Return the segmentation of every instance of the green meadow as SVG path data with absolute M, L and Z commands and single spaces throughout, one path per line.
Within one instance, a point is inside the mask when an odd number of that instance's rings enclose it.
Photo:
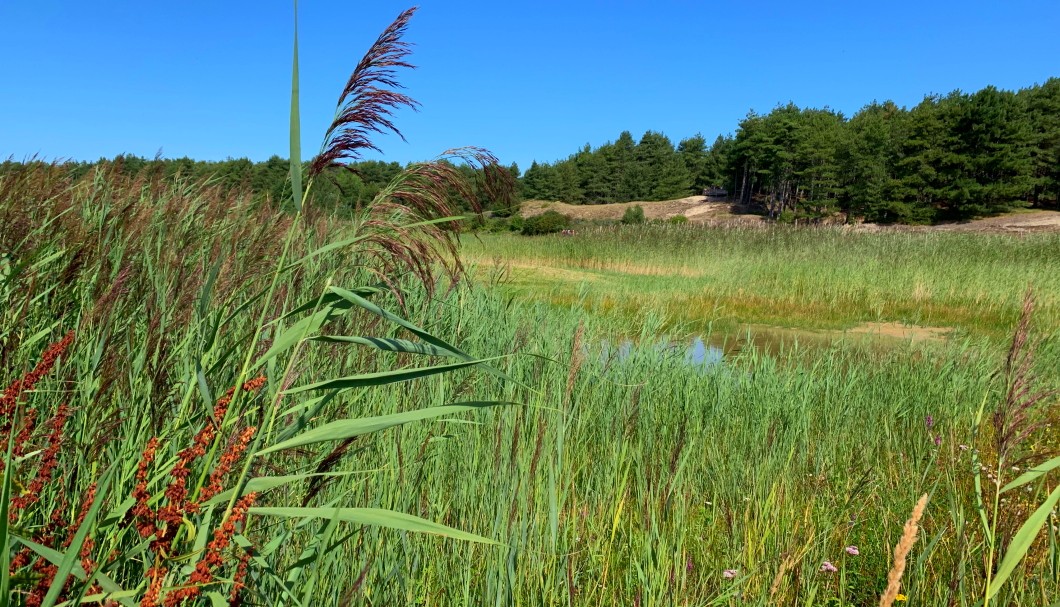
M 897 323 L 912 326 L 946 328 L 973 335 L 1006 336 L 1019 316 L 1024 289 L 1031 285 L 1037 293 L 1037 318 L 1045 332 L 1060 330 L 1060 273 L 1056 272 L 1060 251 L 1060 234 L 1010 235 L 898 230 L 859 232 L 840 227 L 794 228 L 789 226 L 755 227 L 711 227 L 655 223 L 643 226 L 591 226 L 570 237 L 521 238 L 494 234 L 464 236 L 464 254 L 492 277 L 503 273 L 502 284 L 517 297 L 565 305 L 577 302 L 592 311 L 635 315 L 649 312 L 665 316 L 668 322 L 689 330 L 730 332 L 746 325 L 815 330 L 844 330 L 866 323 Z

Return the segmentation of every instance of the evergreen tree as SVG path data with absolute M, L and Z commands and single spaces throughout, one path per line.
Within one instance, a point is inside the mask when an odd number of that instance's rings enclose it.
M 679 144 L 677 150 L 689 174 L 691 182 L 691 189 L 697 194 L 714 184 L 714 177 L 706 144 L 706 139 L 698 132 L 695 136 L 682 140 Z
M 1041 85 L 1020 91 L 1019 96 L 1024 99 L 1031 135 L 1031 147 L 1032 175 L 1030 200 L 1036 206 L 1045 206 L 1050 205 L 1060 207 L 1060 78 L 1053 77 Z

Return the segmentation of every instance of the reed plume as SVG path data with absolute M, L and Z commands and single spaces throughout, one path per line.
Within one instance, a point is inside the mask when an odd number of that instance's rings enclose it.
M 880 600 L 880 607 L 891 607 L 899 592 L 901 579 L 903 575 L 908 555 L 916 541 L 919 528 L 918 524 L 924 513 L 929 498 L 928 494 L 924 494 L 916 504 L 909 519 L 905 523 L 903 534 L 894 550 L 894 562 L 888 574 L 888 585 Z
M 995 445 L 999 461 L 1011 464 L 1021 463 L 1020 445 L 1042 425 L 1032 417 L 1035 407 L 1055 394 L 1053 390 L 1039 389 L 1037 378 L 1033 372 L 1034 354 L 1037 344 L 1030 334 L 1032 316 L 1035 306 L 1035 298 L 1032 288 L 1028 287 L 1025 293 L 1020 316 L 1001 375 L 1005 383 L 1005 397 L 993 414 L 992 418 L 995 434 Z
M 327 131 L 319 154 L 311 161 L 307 174 L 310 179 L 330 167 L 343 166 L 343 161 L 349 162 L 359 159 L 363 149 L 381 151 L 371 139 L 373 133 L 393 132 L 404 140 L 404 136 L 392 121 L 394 110 L 403 106 L 415 109 L 420 104 L 406 95 L 392 89 L 403 88 L 396 78 L 396 68 L 415 68 L 405 60 L 411 51 L 411 45 L 401 39 L 416 8 L 414 7 L 403 12 L 384 30 L 359 62 L 339 97 L 335 118 Z

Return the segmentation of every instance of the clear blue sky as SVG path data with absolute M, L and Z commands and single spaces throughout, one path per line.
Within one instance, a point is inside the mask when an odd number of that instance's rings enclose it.
M 662 131 L 675 141 L 700 132 L 711 142 L 718 134 L 731 133 L 750 108 L 765 113 L 779 103 L 835 108 L 849 115 L 873 99 L 913 106 L 927 93 L 976 90 L 990 84 L 1014 90 L 1060 75 L 1060 2 L 1053 0 L 977 2 L 699 2 L 461 1 L 423 0 L 406 39 L 416 44 L 412 60 L 419 68 L 402 76 L 409 93 L 424 105 L 420 112 L 402 111 L 396 120 L 410 142 L 381 138 L 385 158 L 402 162 L 430 158 L 449 147 L 473 144 L 491 149 L 505 162 L 556 161 L 588 143 L 595 147 L 629 129 L 637 139 L 646 130 Z M 97 2 L 0 0 L 0 53 L 4 86 L 0 95 L 0 156 L 90 159 L 122 153 L 203 159 L 286 157 L 292 28 L 292 4 L 272 1 Z M 344 2 L 302 1 L 300 11 L 303 133 L 305 156 L 314 154 L 348 74 L 374 38 L 408 4 L 349 0 Z

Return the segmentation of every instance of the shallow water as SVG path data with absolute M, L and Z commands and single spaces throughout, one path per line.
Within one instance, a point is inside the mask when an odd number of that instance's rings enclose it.
M 615 343 L 608 340 L 602 340 L 599 345 L 600 357 L 604 362 L 623 361 L 632 358 L 638 351 L 646 350 L 656 354 L 671 355 L 677 357 L 690 366 L 708 368 L 720 363 L 724 359 L 725 353 L 721 347 L 711 344 L 702 337 L 697 336 L 688 341 L 678 341 L 664 340 L 651 344 L 639 344 L 631 339 L 622 339 Z
M 602 340 L 598 343 L 599 358 L 606 362 L 629 360 L 640 352 L 676 356 L 691 367 L 709 368 L 750 348 L 766 354 L 776 355 L 794 348 L 803 349 L 825 348 L 840 343 L 877 348 L 897 347 L 904 345 L 943 342 L 949 335 L 950 329 L 909 326 L 905 327 L 896 324 L 866 323 L 848 330 L 818 331 L 767 326 L 746 325 L 736 333 L 693 336 L 681 339 L 661 337 L 654 343 L 622 337 L 616 341 Z

